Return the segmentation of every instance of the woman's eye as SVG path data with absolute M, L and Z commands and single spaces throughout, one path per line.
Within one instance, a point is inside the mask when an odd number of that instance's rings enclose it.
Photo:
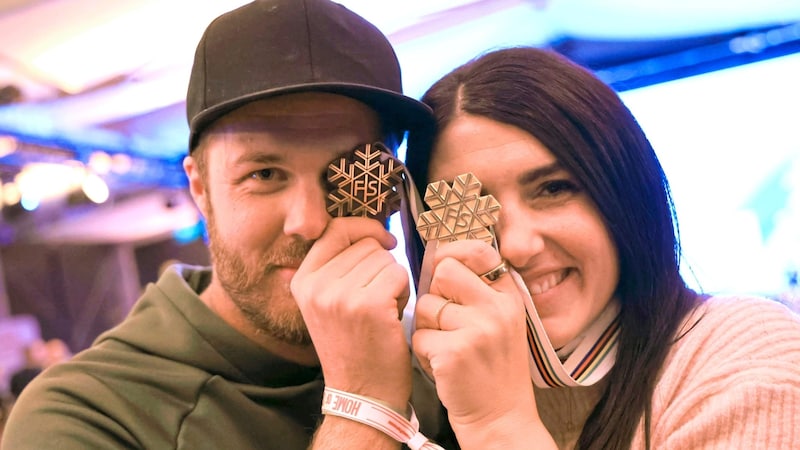
M 570 180 L 554 180 L 545 182 L 542 186 L 541 190 L 543 194 L 549 196 L 553 196 L 558 195 L 564 193 L 572 193 L 578 191 L 578 186 Z

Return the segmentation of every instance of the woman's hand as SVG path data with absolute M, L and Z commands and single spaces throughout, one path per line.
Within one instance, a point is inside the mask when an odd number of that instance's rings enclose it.
M 464 240 L 439 245 L 433 260 L 433 273 L 429 292 L 418 297 L 416 307 L 416 329 L 412 338 L 413 349 L 425 370 L 434 379 L 439 397 L 448 410 L 450 421 L 462 445 L 470 446 L 492 436 L 501 440 L 507 434 L 512 440 L 526 434 L 525 429 L 544 429 L 538 417 L 530 374 L 526 319 L 522 294 L 510 274 L 505 274 L 492 283 L 479 276 L 497 267 L 502 261 L 496 250 L 481 240 Z

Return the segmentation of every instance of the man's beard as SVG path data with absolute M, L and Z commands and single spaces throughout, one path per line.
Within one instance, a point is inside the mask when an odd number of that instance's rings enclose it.
M 296 264 L 304 259 L 313 242 L 296 240 L 284 245 L 272 249 L 260 256 L 256 264 L 249 266 L 223 238 L 217 230 L 211 205 L 207 204 L 208 217 L 207 222 L 209 238 L 209 247 L 216 276 L 230 299 L 259 332 L 284 343 L 300 346 L 309 346 L 313 343 L 298 308 L 285 308 L 295 302 L 287 283 L 275 276 L 275 265 Z

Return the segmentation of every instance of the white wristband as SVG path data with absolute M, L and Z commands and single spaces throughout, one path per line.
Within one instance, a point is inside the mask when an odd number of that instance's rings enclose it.
M 441 447 L 430 441 L 419 431 L 419 423 L 413 408 L 409 405 L 411 412 L 410 421 L 393 409 L 377 400 L 367 397 L 349 393 L 332 388 L 326 386 L 322 406 L 322 414 L 333 415 L 350 419 L 364 424 L 379 430 L 396 440 L 407 445 L 412 450 L 443 450 Z

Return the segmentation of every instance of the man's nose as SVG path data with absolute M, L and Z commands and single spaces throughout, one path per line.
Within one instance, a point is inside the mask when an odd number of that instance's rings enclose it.
M 309 241 L 318 239 L 331 219 L 326 207 L 326 200 L 327 192 L 318 182 L 300 183 L 295 189 L 295 193 L 288 198 L 286 208 L 286 217 L 284 225 L 284 233 L 289 236 L 296 236 Z

